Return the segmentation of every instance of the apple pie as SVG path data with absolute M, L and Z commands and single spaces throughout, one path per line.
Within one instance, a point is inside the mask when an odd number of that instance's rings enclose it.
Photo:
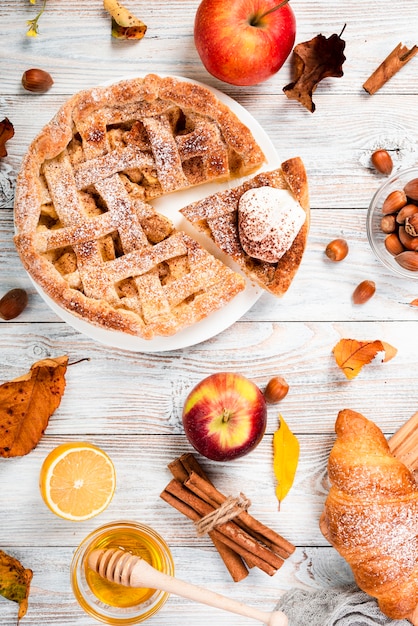
M 282 296 L 288 289 L 299 267 L 306 245 L 309 226 L 309 198 L 306 172 L 301 158 L 297 157 L 283 162 L 281 167 L 272 171 L 261 173 L 234 188 L 219 192 L 191 204 L 180 211 L 185 218 L 191 222 L 196 229 L 208 235 L 223 252 L 233 259 L 248 277 L 269 292 L 277 296 Z
M 223 181 L 252 174 L 264 161 L 263 153 L 249 130 L 227 106 L 203 86 L 171 77 L 163 78 L 151 74 L 143 78 L 122 81 L 109 87 L 98 87 L 78 93 L 65 104 L 29 147 L 18 176 L 15 200 L 15 243 L 24 266 L 35 281 L 60 306 L 92 324 L 149 339 L 157 335 L 168 336 L 202 319 L 223 306 L 245 287 L 245 279 L 209 253 L 188 235 L 176 229 L 168 218 L 156 212 L 149 203 L 152 199 L 211 181 Z

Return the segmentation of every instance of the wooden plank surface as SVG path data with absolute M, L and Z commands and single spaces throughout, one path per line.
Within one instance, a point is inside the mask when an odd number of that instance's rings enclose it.
M 351 581 L 349 569 L 322 536 L 317 525 L 328 487 L 326 465 L 334 439 L 334 425 L 339 409 L 351 408 L 374 420 L 388 437 L 417 411 L 417 308 L 409 303 L 418 296 L 418 281 L 396 277 L 375 259 L 367 241 L 366 219 L 368 203 L 384 178 L 372 169 L 369 155 L 378 146 L 391 150 L 396 170 L 418 163 L 417 122 L 418 86 L 416 57 L 372 98 L 361 89 L 364 81 L 399 41 L 412 47 L 418 27 L 418 9 L 411 0 L 343 3 L 329 0 L 291 0 L 298 24 L 297 42 L 344 31 L 346 61 L 343 78 L 323 80 L 313 95 L 317 110 L 312 114 L 284 96 L 282 89 L 292 79 L 292 58 L 272 80 L 246 89 L 221 83 L 204 70 L 193 44 L 193 23 L 198 0 L 125 1 L 126 5 L 148 25 L 147 35 L 139 43 L 112 40 L 109 19 L 100 0 L 48 0 L 37 39 L 26 38 L 26 20 L 33 18 L 37 9 L 26 0 L 4 0 L 0 6 L 0 120 L 7 116 L 14 123 L 15 135 L 7 144 L 8 156 L 0 160 L 0 296 L 13 287 L 24 287 L 29 293 L 29 306 L 19 318 L 9 322 L 0 321 L 0 384 L 24 373 L 35 360 L 68 353 L 71 362 L 90 359 L 68 368 L 66 393 L 37 448 L 24 458 L 0 459 L 0 548 L 18 557 L 34 574 L 28 612 L 21 625 L 91 626 L 96 623 L 79 608 L 70 589 L 69 568 L 74 549 L 91 530 L 114 519 L 134 519 L 151 525 L 164 536 L 172 550 L 178 576 L 270 611 L 283 592 L 293 587 L 316 588 Z M 63 322 L 43 301 L 24 271 L 13 244 L 13 197 L 17 172 L 28 145 L 69 96 L 82 88 L 146 72 L 180 75 L 206 83 L 234 98 L 263 126 L 281 159 L 301 155 L 308 171 L 312 211 L 311 232 L 302 265 L 288 293 L 280 301 L 266 294 L 230 328 L 202 343 L 189 348 L 155 353 L 131 352 L 102 345 Z M 243 373 L 263 388 L 273 375 L 284 375 L 291 387 L 281 405 L 269 406 L 267 433 L 254 453 L 229 464 L 201 461 L 219 489 L 229 495 L 243 491 L 252 501 L 252 513 L 296 544 L 297 550 L 273 578 L 255 570 L 242 582 L 234 585 L 208 538 L 197 538 L 192 524 L 158 498 L 170 477 L 166 463 L 191 448 L 184 436 L 180 414 L 190 388 L 205 376 L 222 369 Z M 43 505 L 38 487 L 39 470 L 47 453 L 60 442 L 90 440 L 109 452 L 117 471 L 117 491 L 108 509 L 95 519 L 77 525 L 57 518 Z M 280 412 L 299 439 L 302 451 L 294 485 L 278 512 L 272 466 L 272 439 Z M 388 363 L 375 362 L 365 367 L 357 378 L 349 382 L 335 364 L 331 349 L 342 337 L 385 340 L 398 349 L 396 357 Z M 171 596 L 164 609 L 149 621 L 156 626 L 205 625 L 215 618 L 218 625 L 241 626 L 251 622 Z M 42 96 L 24 92 L 20 82 L 24 70 L 37 66 L 50 72 L 55 80 L 52 89 Z M 350 255 L 340 264 L 329 263 L 323 252 L 327 243 L 338 236 L 348 239 Z M 356 285 L 365 278 L 376 281 L 376 295 L 364 306 L 354 306 L 350 297 Z M 0 623 L 5 626 L 16 625 L 16 605 L 0 598 Z

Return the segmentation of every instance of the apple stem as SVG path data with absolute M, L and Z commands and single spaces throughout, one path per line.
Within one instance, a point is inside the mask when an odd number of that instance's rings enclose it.
M 289 0 L 282 0 L 282 2 L 268 10 L 260 16 L 257 17 L 257 21 L 263 19 L 263 18 L 271 13 L 272 13 L 281 8 L 287 4 L 288 4 Z
M 227 423 L 229 420 L 231 416 L 231 412 L 227 409 L 223 409 L 222 414 L 222 421 L 223 423 Z

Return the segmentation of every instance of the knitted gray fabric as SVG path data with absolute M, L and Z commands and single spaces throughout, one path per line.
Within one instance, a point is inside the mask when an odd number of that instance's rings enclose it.
M 375 600 L 355 587 L 349 589 L 345 588 L 341 589 L 332 588 L 309 591 L 301 589 L 291 589 L 281 597 L 276 609 L 284 612 L 289 620 L 289 626 L 385 626 L 390 624 L 394 626 L 412 626 L 408 620 L 393 620 L 385 616 L 380 610 Z

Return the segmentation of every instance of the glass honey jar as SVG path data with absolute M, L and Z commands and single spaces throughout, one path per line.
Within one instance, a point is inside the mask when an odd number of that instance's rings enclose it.
M 159 590 L 143 588 L 133 588 L 110 582 L 89 568 L 87 564 L 89 553 L 94 550 L 115 548 L 124 550 L 142 558 L 156 569 L 170 576 L 174 576 L 174 562 L 168 546 L 159 534 L 148 526 L 136 522 L 126 521 L 118 521 L 102 526 L 88 535 L 76 550 L 71 565 L 71 582 L 74 594 L 81 607 L 90 615 L 99 621 L 112 625 L 123 625 L 136 624 L 144 621 L 156 613 L 165 603 L 169 594 Z

